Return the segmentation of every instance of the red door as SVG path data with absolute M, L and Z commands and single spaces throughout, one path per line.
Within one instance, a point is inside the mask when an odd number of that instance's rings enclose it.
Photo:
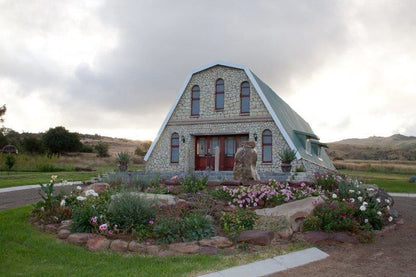
M 234 156 L 238 148 L 242 142 L 248 140 L 248 135 L 232 135 L 228 136 L 204 136 L 196 137 L 195 153 L 195 170 L 215 170 L 215 151 L 216 147 L 219 147 L 219 171 L 229 171 L 233 170 L 234 162 Z

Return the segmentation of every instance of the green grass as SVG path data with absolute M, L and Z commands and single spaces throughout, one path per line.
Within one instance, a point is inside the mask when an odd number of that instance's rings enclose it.
M 54 235 L 39 232 L 28 223 L 31 206 L 26 206 L 19 208 L 0 211 L 0 276 L 194 276 L 215 270 L 219 270 L 233 266 L 271 257 L 293 251 L 303 249 L 309 246 L 304 244 L 292 244 L 284 250 L 274 247 L 262 253 L 250 253 L 227 256 L 220 255 L 216 256 L 198 255 L 193 255 L 169 257 L 156 257 L 140 255 L 111 253 L 110 252 L 98 253 L 89 252 L 84 248 L 57 241 Z
M 43 183 L 49 183 L 51 175 L 58 175 L 58 181 L 62 180 L 73 181 L 83 181 L 91 179 L 91 177 L 95 177 L 99 174 L 96 172 L 67 172 L 69 171 L 61 172 L 8 172 L 0 171 L 0 188 L 10 187 L 17 186 L 38 184 Z
M 358 177 L 367 183 L 371 183 L 376 184 L 382 188 L 389 192 L 416 193 L 416 183 L 410 183 L 408 179 L 412 176 L 408 174 L 401 174 L 373 172 L 357 171 L 343 169 L 338 171 L 341 173 L 346 175 Z

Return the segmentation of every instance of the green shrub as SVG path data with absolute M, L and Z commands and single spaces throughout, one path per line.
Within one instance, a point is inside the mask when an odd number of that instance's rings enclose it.
M 123 192 L 113 196 L 108 208 L 108 212 L 107 217 L 111 225 L 117 224 L 119 229 L 121 229 L 127 232 L 131 232 L 139 230 L 149 225 L 149 222 L 155 218 L 155 213 L 154 208 L 151 207 L 152 202 L 141 196 L 136 193 L 130 192 Z
M 181 185 L 185 192 L 190 193 L 195 193 L 197 192 L 205 189 L 208 179 L 208 175 L 205 175 L 199 176 L 193 172 L 189 172 L 184 178 L 181 182 Z
M 223 213 L 223 214 L 220 220 L 222 228 L 226 234 L 235 237 L 240 233 L 245 230 L 249 230 L 253 229 L 257 216 L 255 212 L 251 210 L 242 209 L 238 209 L 238 210 L 231 213 Z
M 303 223 L 303 231 L 320 231 L 321 229 L 322 221 L 320 217 L 316 216 L 310 216 L 305 219 Z
M 232 201 L 233 198 L 232 197 L 229 192 L 228 188 L 225 186 L 221 187 L 223 188 L 218 188 L 214 190 L 209 191 L 209 193 L 213 198 L 221 200 Z
M 12 154 L 8 154 L 7 156 L 6 154 L 5 164 L 8 171 L 10 171 L 15 164 L 16 163 L 16 159 Z
M 157 236 L 159 240 L 165 243 L 171 243 L 181 241 L 188 241 L 199 240 L 205 238 L 209 238 L 215 235 L 215 232 L 208 218 L 201 214 L 192 213 L 181 218 L 174 218 L 174 217 L 159 219 L 155 227 L 154 231 Z
M 183 241 L 188 241 L 199 240 L 205 238 L 209 238 L 215 235 L 215 232 L 211 224 L 211 223 L 207 217 L 201 214 L 190 214 L 182 218 L 181 225 L 181 236 Z
M 108 154 L 109 147 L 108 143 L 100 142 L 94 147 L 97 152 L 99 157 L 109 157 L 109 152 Z
M 59 127 L 51 128 L 44 134 L 43 139 L 43 143 L 46 147 L 48 149 L 49 153 L 60 154 L 64 152 L 69 152 L 80 151 L 82 147 L 82 144 L 79 137 L 78 133 L 72 133 L 65 129 L 65 128 L 61 126 Z
M 117 154 L 116 161 L 120 172 L 124 172 L 127 171 L 128 166 L 128 162 L 129 164 L 131 158 L 129 154 L 126 152 L 120 152 Z
M 33 154 L 35 153 L 42 154 L 45 152 L 45 148 L 43 144 L 42 140 L 39 139 L 33 136 L 29 136 L 24 138 L 23 139 L 23 147 L 24 151 Z
M 284 148 L 282 152 L 278 153 L 280 159 L 282 163 L 290 163 L 296 159 L 296 151 L 293 150 L 288 148 Z
M 322 190 L 335 191 L 338 187 L 338 183 L 337 176 L 333 174 L 315 174 L 315 180 L 314 182 L 317 187 L 321 187 Z
M 86 200 L 78 201 L 74 201 L 73 205 L 71 206 L 73 210 L 73 215 L 71 227 L 71 232 L 94 232 L 97 224 L 102 224 L 107 222 L 106 216 L 110 194 L 109 192 L 105 192 L 97 197 L 88 196 Z M 93 216 L 98 218 L 98 223 L 94 224 L 92 221 Z
M 321 225 L 322 230 L 329 232 L 332 231 L 352 231 L 356 230 L 359 225 L 356 219 L 355 214 L 356 211 L 353 204 L 351 203 L 336 201 L 327 202 L 317 205 L 314 211 L 315 216 L 321 219 L 322 222 Z

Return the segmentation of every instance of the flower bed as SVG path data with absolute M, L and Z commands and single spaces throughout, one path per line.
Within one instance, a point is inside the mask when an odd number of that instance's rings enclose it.
M 117 185 L 112 184 L 110 189 L 101 189 L 102 193 L 91 189 L 78 187 L 68 195 L 53 195 L 54 175 L 49 185 L 42 186 L 42 200 L 34 206 L 32 213 L 37 226 L 49 226 L 47 230 L 52 230 L 55 223 L 59 238 L 71 241 L 71 237 L 82 237 L 74 243 L 85 245 L 89 248 L 94 249 L 86 243 L 94 238 L 90 245 L 100 244 L 103 249 L 112 249 L 113 242 L 123 251 L 127 251 L 132 243 L 134 249 L 148 249 L 139 252 L 150 253 L 148 245 L 158 245 L 160 251 L 172 250 L 168 244 L 186 243 L 180 247 L 200 250 L 202 246 L 199 242 L 216 237 L 233 241 L 228 247 L 236 244 L 243 232 L 253 229 L 264 231 L 262 241 L 270 242 L 269 238 L 274 236 L 278 239 L 290 237 L 293 232 L 298 230 L 299 224 L 298 219 L 304 219 L 303 230 L 347 231 L 357 234 L 379 230 L 394 219 L 389 212 L 391 199 L 374 196 L 358 184 L 335 177 L 319 177 L 314 185 L 299 184 L 292 186 L 288 184 L 280 184 L 272 180 L 265 184 L 255 184 L 248 186 L 229 187 L 225 186 L 207 190 L 206 185 L 207 179 L 192 175 L 179 180 L 176 176 L 171 180 L 181 185 L 164 185 L 152 178 L 150 183 L 141 183 L 123 187 L 117 178 Z M 293 213 L 294 218 L 261 218 L 252 210 L 275 207 L 313 196 L 317 199 L 327 198 L 322 204 L 312 203 L 317 206 L 312 214 L 313 208 L 308 207 L 307 212 L 303 211 Z M 159 194 L 142 193 L 155 192 Z M 72 236 L 81 233 L 85 235 Z

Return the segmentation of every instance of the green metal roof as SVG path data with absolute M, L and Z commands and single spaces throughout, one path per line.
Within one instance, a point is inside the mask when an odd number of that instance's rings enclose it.
M 302 158 L 310 161 L 327 168 L 335 170 L 335 168 L 324 149 L 321 150 L 321 156 L 319 157 L 313 154 L 307 153 L 305 141 L 307 137 L 315 140 L 320 139 L 313 131 L 309 124 L 285 102 L 266 84 L 256 75 L 252 72 L 251 72 L 263 93 L 286 132 L 291 139 Z M 320 143 L 323 147 L 326 144 Z

